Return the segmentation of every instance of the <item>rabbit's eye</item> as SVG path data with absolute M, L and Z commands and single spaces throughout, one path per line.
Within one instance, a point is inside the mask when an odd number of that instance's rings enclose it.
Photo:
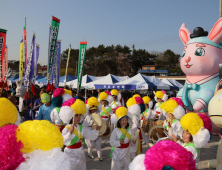
M 198 56 L 204 56 L 205 54 L 205 50 L 203 48 L 199 48 L 195 51 L 195 55 Z

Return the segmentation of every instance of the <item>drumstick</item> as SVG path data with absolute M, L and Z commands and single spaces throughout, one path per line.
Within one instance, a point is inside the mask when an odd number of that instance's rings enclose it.
M 139 135 L 140 131 L 139 129 L 138 129 L 133 140 L 134 143 L 137 139 Z

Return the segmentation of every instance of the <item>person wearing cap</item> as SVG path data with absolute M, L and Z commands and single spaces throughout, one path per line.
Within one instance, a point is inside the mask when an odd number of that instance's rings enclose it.
M 151 108 L 153 107 L 153 103 L 150 97 L 146 96 L 142 98 L 143 100 L 145 105 L 145 109 L 146 109 L 141 115 L 141 126 L 143 122 L 143 120 L 149 121 L 147 120 L 150 119 L 152 114 L 152 112 Z M 149 142 L 149 138 L 148 134 L 146 134 L 142 131 L 143 140 L 146 145 L 148 146 Z
M 196 169 L 198 166 L 200 153 L 200 149 L 198 148 L 202 148 L 205 147 L 210 139 L 210 132 L 212 128 L 212 126 L 211 121 L 209 117 L 203 114 L 199 113 L 200 114 L 190 112 L 186 114 L 181 118 L 180 123 L 183 129 L 183 139 L 184 143 L 181 142 L 174 134 L 172 135 L 175 142 L 179 143 L 180 144 L 193 154 L 193 157 L 196 162 Z
M 145 109 L 144 103 L 142 97 L 141 99 L 140 95 L 136 94 L 128 100 L 126 104 L 128 109 L 128 111 L 132 116 L 132 123 L 131 130 L 132 134 L 136 134 L 138 131 L 139 129 L 139 135 L 137 139 L 136 140 L 136 144 L 134 145 L 130 143 L 130 155 L 132 161 L 137 155 L 139 155 L 142 151 L 142 140 L 143 140 L 141 127 L 139 121 L 140 123 L 140 115 Z M 142 106 L 144 107 L 141 107 Z
M 67 124 L 63 130 L 62 131 L 63 141 L 65 146 L 66 145 L 67 146 L 64 151 L 69 156 L 72 169 L 77 170 L 86 170 L 86 162 L 84 150 L 82 146 L 82 140 L 83 138 L 87 138 L 93 140 L 97 139 L 98 138 L 99 132 L 100 127 L 98 126 L 93 130 L 87 128 L 80 124 L 79 124 L 82 117 L 86 112 L 86 106 L 84 102 L 78 99 L 77 99 L 72 98 L 67 101 L 64 102 L 60 110 L 60 118 L 63 122 Z
M 163 112 L 163 115 L 168 118 L 164 121 L 164 122 L 163 126 L 167 132 L 167 137 L 161 138 L 156 142 L 158 142 L 167 138 L 168 138 L 172 139 L 172 135 L 176 136 L 178 139 L 182 139 L 183 130 L 180 124 L 180 120 L 185 114 L 184 104 L 183 103 L 181 99 L 174 97 L 170 99 L 162 104 L 160 107 Z
M 111 170 L 128 170 L 130 162 L 130 150 L 129 143 L 131 143 L 135 145 L 135 142 L 133 142 L 134 136 L 131 132 L 131 130 L 129 126 L 129 122 L 131 121 L 130 114 L 126 108 L 122 106 L 118 107 L 117 107 L 115 111 L 115 114 L 112 115 L 111 118 L 112 123 L 116 125 L 116 127 L 113 131 L 110 138 L 110 144 L 112 147 L 110 155 L 111 159 L 112 157 Z
M 113 111 L 117 108 L 115 107 L 122 106 L 119 100 L 120 100 L 121 96 L 120 98 L 121 95 L 118 90 L 114 89 L 112 91 L 111 89 L 111 94 L 113 98 L 113 100 L 111 104 L 110 105 Z
M 101 118 L 106 122 L 107 125 L 109 123 L 109 119 L 110 117 L 113 113 L 112 108 L 108 105 L 110 105 L 111 102 L 112 104 L 113 98 L 110 93 L 111 92 L 107 91 L 105 92 L 101 92 L 99 96 L 99 101 L 102 106 L 102 109 L 100 113 Z M 103 140 L 105 140 L 105 144 L 108 145 L 107 143 L 108 139 L 107 137 L 106 139 Z
M 93 122 L 92 118 L 92 114 L 94 113 L 99 114 L 101 109 L 98 108 L 101 107 L 97 98 L 93 97 L 91 97 L 86 101 L 87 111 L 87 116 L 86 116 L 84 121 L 83 124 L 86 128 L 91 129 L 94 122 Z M 85 141 L 86 144 L 88 148 L 88 156 L 92 159 L 94 159 L 94 156 L 92 154 L 92 150 L 95 144 L 96 147 L 99 160 L 102 161 L 102 157 L 101 142 L 101 137 L 99 137 L 94 140 L 91 140 L 86 138 Z
M 155 110 L 156 112 L 155 117 L 160 120 L 165 120 L 165 116 L 163 114 L 162 109 L 161 111 L 160 107 L 163 103 L 164 102 L 168 100 L 168 96 L 167 96 L 165 91 L 157 91 L 155 94 L 155 99 L 157 103 L 156 103 L 154 111 Z
M 52 122 L 56 124 L 55 125 L 60 129 L 61 133 L 62 131 L 63 130 L 65 126 L 63 122 L 61 121 L 59 113 L 60 113 L 60 110 L 63 103 L 64 102 L 72 98 L 72 92 L 69 90 L 67 90 L 62 88 L 58 88 L 54 90 L 53 94 L 52 103 L 55 108 L 51 111 L 50 116 Z

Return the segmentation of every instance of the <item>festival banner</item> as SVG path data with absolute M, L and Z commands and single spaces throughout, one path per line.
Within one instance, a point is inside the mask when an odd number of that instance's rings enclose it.
M 51 74 L 52 79 L 51 83 L 53 83 L 53 84 L 57 89 L 59 86 L 59 81 L 60 73 L 60 69 L 61 53 L 61 40 L 57 40 L 57 49 L 55 55 L 54 61 L 53 63 L 53 67 L 52 76 Z
M 48 83 L 51 79 L 52 68 L 54 60 L 56 49 L 57 40 L 59 29 L 60 20 L 57 18 L 52 16 L 51 32 L 50 43 L 49 51 L 50 50 L 48 61 L 47 81 Z
M 68 52 L 67 65 L 66 66 L 65 77 L 64 82 L 64 86 L 66 86 L 66 82 L 67 76 L 68 66 L 70 55 L 71 48 L 71 44 L 70 44 Z
M 35 35 L 33 32 L 33 36 L 31 46 L 30 54 L 28 58 L 27 59 L 27 68 L 25 73 L 25 77 L 24 86 L 26 86 L 28 88 L 31 78 L 32 80 L 33 71 L 34 67 L 31 65 L 34 65 L 34 54 L 35 48 L 34 50 L 35 44 Z
M 3 71 L 3 67 L 4 57 L 6 45 L 6 34 L 7 30 L 1 29 L 0 30 L 0 81 L 3 81 L 3 76 L 4 78 Z
M 27 39 L 26 28 L 26 24 L 23 28 L 24 38 L 24 49 L 25 63 L 25 70 L 26 72 L 27 64 Z
M 36 42 L 36 56 L 34 60 L 34 69 L 33 80 L 33 84 L 35 84 L 37 73 L 37 67 L 39 55 L 40 45 L 39 46 Z
M 81 85 L 82 79 L 84 68 L 85 56 L 86 54 L 87 42 L 80 42 L 79 58 L 78 63 L 78 78 L 77 87 L 77 91 L 78 93 L 81 89 Z
M 19 78 L 22 86 L 23 80 L 23 40 L 21 40 L 20 43 L 20 58 L 19 71 Z
M 6 75 L 8 72 L 8 48 L 6 44 L 4 59 L 3 66 L 3 75 Z

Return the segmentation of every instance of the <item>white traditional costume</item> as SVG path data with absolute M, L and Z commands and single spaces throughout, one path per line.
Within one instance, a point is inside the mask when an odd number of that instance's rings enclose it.
M 71 100 L 75 102 L 70 106 L 63 106 L 61 109 L 60 113 L 60 117 L 63 122 L 67 124 L 65 128 L 64 128 L 62 132 L 64 144 L 65 145 L 67 146 L 64 151 L 68 156 L 69 154 L 71 166 L 73 170 L 86 170 L 86 162 L 84 150 L 82 146 L 82 141 L 83 137 L 89 139 L 94 140 L 98 137 L 99 131 L 94 129 L 94 130 L 89 129 L 78 123 L 75 127 L 74 125 L 74 130 L 72 134 L 70 134 L 70 129 L 72 125 L 70 121 L 71 121 L 73 117 L 74 119 L 76 114 L 79 114 L 84 115 L 86 112 L 86 106 L 83 101 L 82 101 L 78 99 L 75 101 L 71 99 Z
M 142 152 L 142 132 L 139 121 L 140 121 L 140 117 L 141 109 L 139 105 L 142 101 L 143 104 L 143 101 L 141 97 L 137 96 L 134 95 L 133 97 L 128 100 L 126 104 L 128 108 L 128 112 L 132 115 L 132 122 L 131 131 L 134 136 L 137 132 L 138 129 L 140 131 L 139 138 L 137 138 L 136 143 L 135 145 L 130 144 L 130 150 L 131 160 L 135 158 L 136 156 Z
M 131 132 L 131 129 L 128 127 L 127 129 L 119 128 L 115 128 L 112 133 L 110 139 L 110 144 L 112 147 L 110 155 L 111 159 L 112 157 L 111 170 L 128 170 L 130 162 L 130 149 L 129 144 L 132 143 L 131 140 L 134 137 Z M 128 122 L 128 124 L 130 120 L 130 116 L 125 107 L 120 107 L 116 109 L 115 114 L 112 115 L 111 120 L 113 124 L 117 125 L 117 122 L 121 120 L 120 119 L 126 116 L 127 116 Z M 123 139 L 124 139 L 124 143 L 122 144 L 120 144 L 120 140 Z
M 162 109 L 161 111 L 160 107 L 163 103 L 164 102 L 168 100 L 168 96 L 164 93 L 166 92 L 161 91 L 157 91 L 155 94 L 155 99 L 157 103 L 155 105 L 154 110 L 155 110 L 157 115 L 159 116 L 158 119 L 161 120 L 165 120 L 165 116 L 163 114 Z M 159 103 L 157 99 L 162 99 L 163 102 Z
M 110 117 L 113 113 L 111 106 L 110 108 L 110 103 L 112 103 L 113 99 L 114 98 L 110 95 L 109 94 L 108 92 L 101 92 L 99 96 L 99 101 L 102 106 L 102 111 L 101 109 L 100 114 L 101 118 L 106 122 L 107 125 L 109 122 Z M 102 101 L 104 100 L 107 101 L 107 105 L 106 106 L 102 105 Z M 107 144 L 108 138 L 106 138 L 105 140 L 106 146 Z
M 91 97 L 85 102 L 87 102 L 86 107 L 87 105 L 87 113 L 88 113 L 83 123 L 83 126 L 89 129 L 89 130 L 92 129 L 92 126 L 94 122 L 93 122 L 90 111 L 91 110 L 97 109 L 97 112 L 96 112 L 98 115 L 101 109 L 98 109 L 101 107 L 97 98 L 93 97 Z M 94 158 L 92 154 L 92 150 L 94 146 L 96 146 L 97 152 L 99 159 L 100 160 L 102 161 L 102 157 L 101 144 L 101 137 L 97 137 L 96 139 L 92 140 L 85 138 L 85 142 L 88 148 L 88 156 L 92 158 Z

